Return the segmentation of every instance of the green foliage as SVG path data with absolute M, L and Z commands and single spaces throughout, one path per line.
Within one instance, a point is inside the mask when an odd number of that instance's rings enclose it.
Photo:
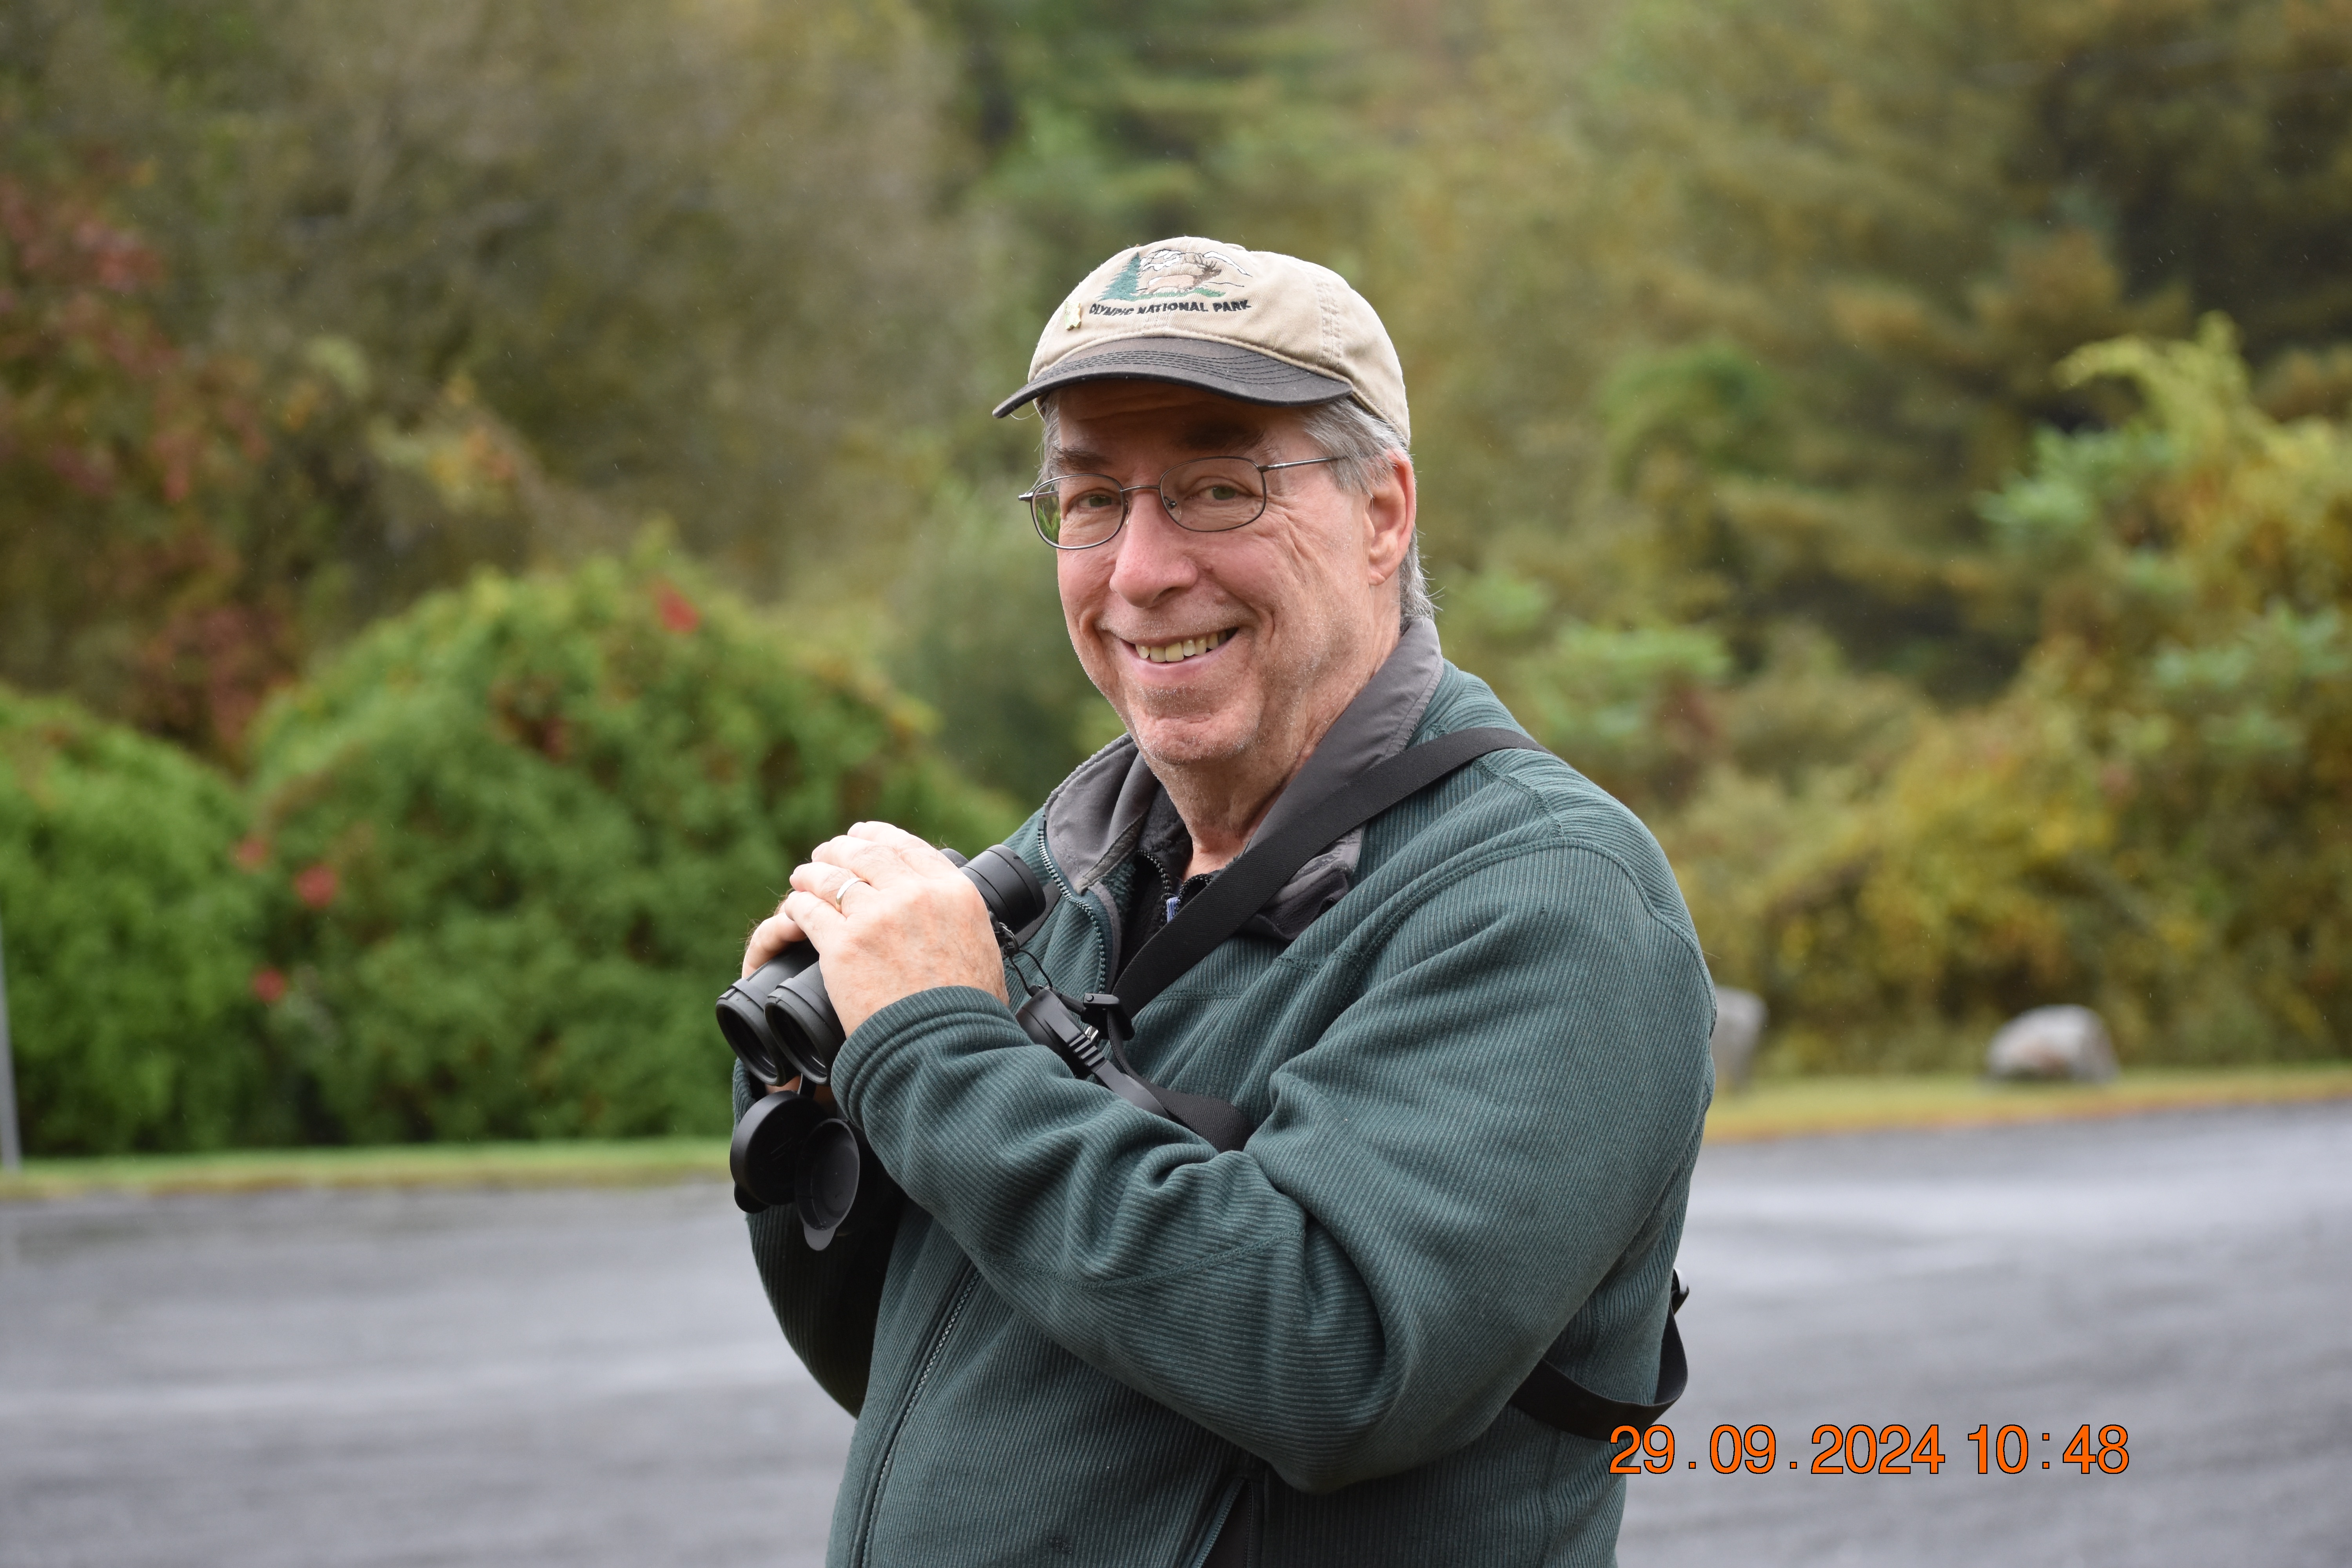
M 833 0 L 653 5 L 630 0 L 5 0 L 0 87 L 18 143 L 136 159 L 142 176 L 131 216 L 171 240 L 174 335 L 226 342 L 271 362 L 322 332 L 355 340 L 397 395 L 427 395 L 462 376 L 549 461 L 553 476 L 625 512 L 671 514 L 688 541 L 776 587 L 785 568 L 845 541 L 812 519 L 855 518 L 863 531 L 904 529 L 922 491 L 898 483 L 899 469 L 925 446 L 915 428 L 980 401 L 966 326 L 992 303 L 992 265 L 979 230 L 940 223 L 938 200 L 957 163 L 940 115 L 950 83 L 916 16 L 903 5 Z
M 1367 53 L 1328 10 L 1300 0 L 1170 0 L 1147 13 L 1103 0 L 920 0 L 959 59 L 957 110 L 983 174 L 966 200 L 1012 226 L 1023 262 L 1010 336 L 1024 356 L 1039 321 L 1078 279 L 1118 247 L 1169 235 L 1204 234 L 1265 248 L 1306 246 L 1344 268 L 1349 258 L 1308 237 L 1339 214 L 1355 219 L 1368 163 L 1355 120 L 1369 90 Z M 1339 241 L 1348 250 L 1361 242 L 1351 232 Z
M 2281 426 L 2254 405 L 2231 330 L 2216 317 L 2193 344 L 2127 340 L 2083 349 L 2058 368 L 2062 384 L 2113 377 L 2137 388 L 2147 412 L 2119 430 L 2042 439 L 2034 469 L 1984 502 L 2011 548 L 2051 576 L 2042 634 L 2020 678 L 1997 703 L 1927 725 L 1881 779 L 1858 787 L 1764 785 L 1727 770 L 1667 834 L 1693 878 L 1693 906 L 1727 976 L 1760 985 L 1794 1026 L 1791 1055 L 1816 1067 L 1960 1059 L 2003 1013 L 2063 995 L 2100 1006 L 2130 1057 L 2184 1062 L 2343 1055 L 2352 1004 L 2352 836 L 2342 812 L 2352 761 L 2352 427 L 2315 419 Z
M 349 338 L 315 336 L 266 360 L 174 342 L 160 306 L 167 275 L 158 252 L 113 214 L 131 180 L 102 164 L 0 184 L 0 676 L 58 690 L 223 762 L 240 761 L 244 733 L 269 689 L 290 679 L 309 653 L 481 563 L 510 565 L 613 537 L 616 530 L 594 505 L 546 481 L 531 454 L 461 377 L 436 391 L 387 383 Z
M 1546 193 L 1559 220 L 1545 240 L 1572 247 L 1600 305 L 1619 302 L 1652 345 L 1597 384 L 1617 480 L 1656 539 L 1634 589 L 1671 614 L 1715 616 L 1747 661 L 1784 621 L 1822 626 L 1862 666 L 1905 674 L 1947 700 L 1990 697 L 2015 670 L 2038 632 L 2041 578 L 1990 536 L 1973 500 L 2022 464 L 2038 426 L 2072 429 L 2119 416 L 2111 393 L 2057 382 L 2051 368 L 2076 346 L 2132 332 L 2175 334 L 2200 310 L 2221 309 L 2245 321 L 2282 405 L 2341 409 L 2347 385 L 2332 345 L 2352 335 L 2352 300 L 2340 288 L 2344 195 L 2330 180 L 2352 144 L 2352 110 L 2335 85 L 2347 43 L 2338 10 L 2273 0 L 1921 4 L 1911 0 L 1635 0 L 1593 69 L 1553 72 L 1554 91 L 1610 163 Z M 1689 359 L 1737 350 L 1776 388 L 1768 415 Z M 1554 575 L 1567 584 L 1592 560 L 1598 497 Z M 1633 220 L 1571 227 L 1601 194 Z M 1556 397 L 1528 406 L 1518 421 L 1556 423 Z M 1679 438 L 1653 439 L 1661 416 Z
M 1777 390 L 1772 377 L 1735 344 L 1717 340 L 1656 354 L 1632 357 L 1616 369 L 1601 389 L 1597 404 L 1607 436 L 1612 475 L 1620 484 L 1632 488 L 1644 463 L 1663 449 L 1713 473 L 1768 470 L 1774 458 Z
M 1685 797 L 1717 747 L 1718 721 L 1707 693 L 1728 674 L 1730 660 L 1719 639 L 1699 628 L 1678 626 L 1604 627 L 1570 620 L 1558 625 L 1543 645 L 1507 663 L 1501 672 L 1517 697 L 1520 720 L 1544 742 L 1613 793 L 1672 805 Z
M 1030 802 L 1108 729 L 1062 637 L 1050 567 L 1013 502 L 1033 429 L 982 412 L 1020 376 L 1045 308 L 1117 246 L 1202 231 L 1334 264 L 1382 310 L 1412 387 L 1423 544 L 1438 576 L 1447 648 L 1668 839 L 1721 973 L 1768 991 L 1791 1060 L 1856 1066 L 1948 1061 L 2014 1006 L 2095 1000 L 2140 1057 L 2342 1051 L 2331 800 L 2341 797 L 2339 425 L 2352 405 L 2346 13 L 2341 0 L 1500 0 L 1474 8 L 1299 0 L 907 0 L 478 5 L 476 0 L 0 0 L 0 678 L 61 692 L 267 778 L 281 961 L 301 976 L 269 1027 L 315 1133 L 670 1125 L 703 1042 L 661 1044 L 611 1103 L 622 1026 L 593 1037 L 539 1012 L 489 1045 L 489 982 L 408 984 L 468 945 L 523 965 L 563 920 L 605 954 L 620 909 L 656 910 L 676 944 L 715 908 L 604 889 L 561 856 L 530 873 L 553 892 L 509 919 L 490 824 L 574 815 L 636 888 L 677 839 L 710 865 L 768 865 L 794 835 L 740 801 L 696 838 L 670 782 L 637 799 L 480 719 L 514 656 L 457 632 L 411 709 L 320 662 L 372 620 L 499 568 L 404 627 L 562 624 L 563 648 L 620 636 L 529 573 L 615 551 L 652 514 L 735 585 L 790 608 L 797 642 L 878 664 L 948 719 L 935 743 L 974 779 Z M 419 888 L 466 889 L 461 938 L 341 923 L 415 853 Z M 581 971 L 650 1017 L 659 975 L 694 973 L 692 1016 L 729 935 Z M 645 574 L 664 574 L 747 647 L 781 634 L 663 564 L 561 589 L 644 618 Z M 306 668 L 341 695 L 254 750 L 251 714 Z M 462 854 L 418 826 L 418 794 L 470 803 Z M 643 742 L 688 769 L 687 731 L 613 721 L 612 757 Z M 385 740 L 438 703 L 470 716 L 442 750 Z M 348 772 L 286 759 L 312 732 L 357 736 Z M 2247 354 L 2177 342 L 2213 310 L 2241 323 Z M 875 715 L 793 655 L 776 679 Z M 337 900 L 310 911 L 287 878 L 335 866 Z M 601 651 L 558 680 L 576 697 L 627 661 Z M 412 749 L 447 781 L 400 784 Z M 295 776 L 331 779 L 314 822 Z
M 102 721 L 67 701 L 26 698 L 0 687 L 0 921 L 20 1110 L 28 1150 L 51 1154 L 209 1148 L 269 1139 L 268 1074 L 255 1043 L 261 1008 L 253 993 L 264 917 L 260 886 L 231 861 L 245 816 L 233 785 L 173 748 Z
M 942 714 L 938 745 L 973 777 L 1026 804 L 1039 801 L 1082 760 L 1121 731 L 1120 721 L 1094 689 L 1070 646 L 1056 590 L 1054 554 L 1029 528 L 1008 526 L 1000 496 L 942 495 L 933 521 L 918 542 L 915 565 L 900 586 L 895 667 L 902 680 Z
M 600 559 L 562 578 L 485 576 L 375 626 L 268 712 L 255 739 L 258 850 L 274 892 L 271 952 L 292 984 L 272 1013 L 271 1037 L 314 1092 L 312 1137 L 357 1142 L 721 1131 L 727 1053 L 710 1021 L 710 1002 L 736 967 L 745 930 L 782 896 L 790 868 L 818 839 L 874 816 L 973 852 L 1014 825 L 1013 813 L 955 782 L 925 751 L 925 714 L 712 587 L 685 563 L 644 550 L 626 565 Z

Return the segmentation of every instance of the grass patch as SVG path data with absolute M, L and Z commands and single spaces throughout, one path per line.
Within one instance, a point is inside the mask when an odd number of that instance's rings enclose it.
M 279 1188 L 436 1187 L 533 1187 L 656 1184 L 688 1180 L 725 1180 L 727 1173 L 727 1141 L 717 1137 L 602 1141 L 560 1141 L 227 1152 L 203 1154 L 27 1159 L 18 1176 L 0 1175 L 0 1199 L 60 1197 L 109 1190 L 147 1194 L 247 1192 Z
M 0 1175 L 0 1200 L 54 1198 L 104 1192 L 148 1194 L 238 1193 L 286 1188 L 517 1187 L 640 1185 L 727 1178 L 727 1142 L 718 1137 L 224 1152 L 215 1153 L 27 1160 L 20 1175 Z M 1960 1075 L 1767 1079 L 1742 1094 L 1720 1094 L 1707 1119 L 1706 1139 L 1717 1142 L 1910 1128 L 1931 1128 L 2113 1116 L 2176 1109 L 2352 1098 L 2352 1063 L 2225 1069 L 2132 1069 L 2105 1085 L 2009 1085 Z
M 2116 1116 L 2167 1110 L 2302 1101 L 2352 1097 L 2352 1063 L 2244 1068 L 2134 1068 L 2105 1084 L 2001 1083 L 1967 1075 L 1792 1078 L 1759 1080 L 1745 1093 L 1719 1092 L 1707 1119 L 1706 1139 L 1717 1142 L 1908 1128 L 1953 1127 Z

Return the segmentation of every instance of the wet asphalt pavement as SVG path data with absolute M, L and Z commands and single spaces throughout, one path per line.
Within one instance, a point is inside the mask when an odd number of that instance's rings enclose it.
M 1737 1564 L 2347 1564 L 2352 1546 L 2352 1103 L 1931 1134 L 1872 1135 L 1710 1149 L 1703 1161 L 1684 1253 L 1693 1392 L 1674 1415 L 1675 1468 L 1632 1481 L 1620 1560 L 1630 1568 Z M 626 1191 L 299 1194 L 0 1205 L 0 1568 L 387 1568 L 446 1564 L 562 1568 L 816 1563 L 849 1425 L 790 1358 L 767 1314 L 722 1188 Z M 1940 1427 L 1940 1474 L 1812 1475 L 1814 1426 Z M 1774 1427 L 1772 1473 L 1717 1475 L 1706 1454 L 1712 1426 Z M 2060 1452 L 2081 1425 L 2128 1428 L 2127 1469 L 2083 1475 Z M 2031 1447 L 2021 1473 L 1976 1475 L 1970 1429 L 2021 1426 Z

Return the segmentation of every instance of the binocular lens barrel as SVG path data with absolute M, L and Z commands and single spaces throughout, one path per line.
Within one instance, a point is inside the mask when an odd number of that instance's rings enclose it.
M 825 990 L 814 949 L 796 942 L 754 973 L 729 986 L 715 1008 L 721 1033 L 752 1077 L 764 1085 L 781 1084 L 798 1075 L 808 1086 L 825 1083 L 845 1035 Z M 1025 862 L 1000 847 L 988 849 L 968 863 L 946 851 L 982 894 L 993 920 L 1010 929 L 1024 928 L 1044 912 L 1047 901 L 1042 884 Z
M 774 990 L 803 971 L 814 973 L 815 958 L 814 949 L 803 942 L 789 948 L 760 970 L 730 986 L 717 1001 L 716 1015 L 719 1028 L 733 1051 L 756 1080 L 768 1085 L 782 1083 L 801 1070 L 793 1055 L 770 1027 L 764 1010 L 765 998 Z

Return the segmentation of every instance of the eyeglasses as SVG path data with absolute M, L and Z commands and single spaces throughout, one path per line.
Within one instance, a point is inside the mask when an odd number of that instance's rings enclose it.
M 1119 532 L 1130 509 L 1129 497 L 1139 491 L 1156 489 L 1171 519 L 1192 532 L 1222 532 L 1244 526 L 1263 515 L 1267 504 L 1266 475 L 1276 470 L 1338 461 L 1334 456 L 1271 464 L 1255 464 L 1238 457 L 1191 459 L 1169 468 L 1155 483 L 1124 488 L 1108 475 L 1084 474 L 1052 477 L 1016 498 L 1029 504 L 1039 536 L 1059 551 L 1083 550 L 1107 543 Z

